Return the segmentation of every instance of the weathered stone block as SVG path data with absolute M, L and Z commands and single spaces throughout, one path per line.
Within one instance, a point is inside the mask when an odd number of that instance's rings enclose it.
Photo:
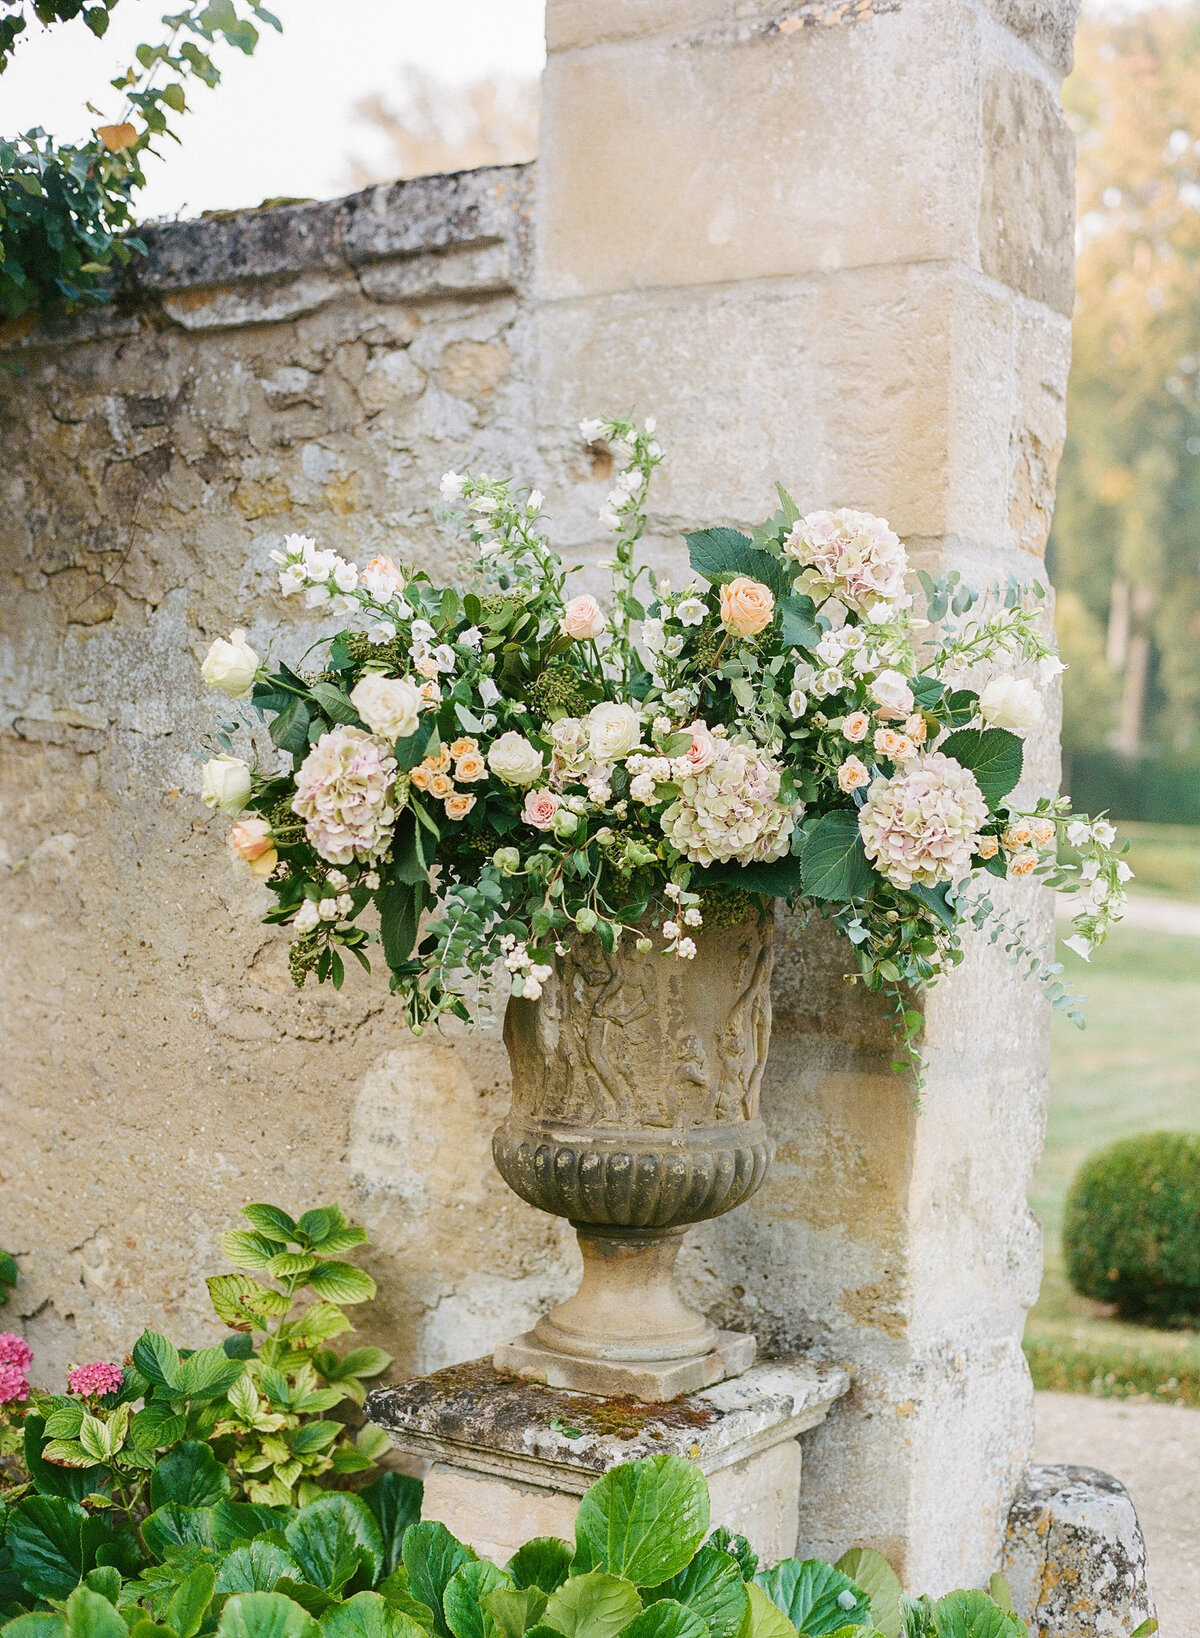
M 1125 1638 L 1156 1612 L 1147 1577 L 1145 1545 L 1132 1501 L 1120 1481 L 1093 1468 L 1057 1465 L 1030 1467 L 1014 1499 L 1008 1518 L 1002 1566 L 1018 1613 L 1029 1622 L 1034 1638 Z
M 1062 113 L 1056 89 L 1035 75 L 996 62 L 987 70 L 983 90 L 983 126 L 988 144 L 988 161 L 984 169 L 979 221 L 979 262 L 985 273 L 1068 316 L 1074 300 L 1074 140 Z
M 1020 40 L 1027 43 L 1061 74 L 1069 73 L 1072 66 L 1074 32 L 1080 9 L 1080 0 L 983 0 L 983 4 Z

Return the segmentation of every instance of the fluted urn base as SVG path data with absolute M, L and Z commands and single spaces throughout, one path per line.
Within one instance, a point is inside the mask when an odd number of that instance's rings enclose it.
M 749 1367 L 757 1350 L 754 1337 L 720 1330 L 681 1300 L 672 1276 L 683 1230 L 598 1229 L 591 1225 L 575 1225 L 584 1265 L 580 1287 L 571 1298 L 541 1318 L 532 1331 L 500 1346 L 492 1357 L 495 1366 L 554 1387 L 607 1395 L 626 1395 L 649 1402 L 661 1402 L 712 1385 Z
M 681 1300 L 672 1275 L 684 1229 L 734 1209 L 760 1186 L 773 1152 L 759 1113 L 759 1091 L 770 1028 L 771 918 L 752 912 L 736 925 L 706 929 L 694 963 L 653 953 L 605 952 L 596 940 L 579 940 L 557 964 L 538 1001 L 511 1000 L 504 1037 L 513 1069 L 513 1107 L 493 1138 L 494 1159 L 504 1180 L 528 1203 L 571 1220 L 583 1254 L 584 1274 L 578 1291 L 525 1334 L 496 1349 L 494 1365 L 551 1386 L 658 1402 L 701 1389 L 748 1368 L 755 1355 L 754 1337 L 720 1331 Z

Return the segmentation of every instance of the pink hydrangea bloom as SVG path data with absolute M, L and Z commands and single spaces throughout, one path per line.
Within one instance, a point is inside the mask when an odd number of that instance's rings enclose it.
M 123 1385 L 124 1375 L 121 1368 L 102 1361 L 85 1364 L 71 1371 L 67 1379 L 68 1388 L 71 1393 L 82 1396 L 107 1394 L 116 1391 Z
M 375 857 L 387 850 L 396 813 L 389 801 L 396 783 L 396 762 L 372 736 L 352 727 L 338 727 L 318 739 L 297 772 L 293 811 L 305 820 L 308 839 L 320 856 L 328 862 L 342 866 L 362 857 Z
M 23 1375 L 32 1363 L 32 1351 L 26 1340 L 17 1333 L 7 1332 L 0 1332 L 0 1365 L 14 1365 Z
M 917 769 L 874 781 L 857 819 L 867 858 L 898 888 L 957 880 L 968 872 L 988 810 L 974 775 L 949 756 L 935 751 Z
M 28 1396 L 28 1383 L 22 1369 L 12 1362 L 0 1362 L 0 1405 L 25 1400 Z
M 713 761 L 696 773 L 680 779 L 680 795 L 661 816 L 660 827 L 679 852 L 691 860 L 706 865 L 735 859 L 741 863 L 777 860 L 787 852 L 800 805 L 781 805 L 778 800 L 781 780 L 779 766 L 752 746 L 734 745 L 712 737 Z M 693 753 L 697 739 L 693 728 Z

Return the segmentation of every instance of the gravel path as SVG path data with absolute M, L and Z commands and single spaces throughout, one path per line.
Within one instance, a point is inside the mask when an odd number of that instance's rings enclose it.
M 1096 1467 L 1117 1477 L 1130 1492 L 1146 1538 L 1150 1579 L 1160 1623 L 1160 1638 L 1193 1638 L 1200 1629 L 1200 1409 L 1098 1398 L 1067 1393 L 1043 1392 L 1037 1394 L 1036 1460 L 1043 1463 L 1069 1463 Z

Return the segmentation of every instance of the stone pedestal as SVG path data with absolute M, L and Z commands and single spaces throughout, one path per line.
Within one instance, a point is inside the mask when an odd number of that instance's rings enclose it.
M 570 1392 L 513 1378 L 483 1360 L 373 1391 L 366 1404 L 369 1417 L 388 1432 L 396 1449 L 433 1464 L 426 1478 L 424 1517 L 437 1519 L 484 1556 L 503 1564 L 522 1542 L 538 1534 L 573 1539 L 575 1513 L 584 1490 L 611 1468 L 638 1457 L 670 1453 L 695 1461 L 709 1480 L 713 1525 L 724 1524 L 747 1537 L 765 1564 L 792 1554 L 797 1543 L 801 1464 L 799 1435 L 819 1424 L 850 1385 L 844 1368 L 792 1359 L 762 1363 L 712 1388 L 658 1405 Z

